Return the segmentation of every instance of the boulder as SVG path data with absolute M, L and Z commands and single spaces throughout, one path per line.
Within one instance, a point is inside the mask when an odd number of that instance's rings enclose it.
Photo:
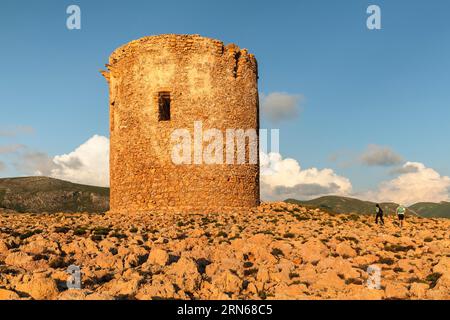
M 155 248 L 150 251 L 150 254 L 148 258 L 148 262 L 152 264 L 160 265 L 161 266 L 165 266 L 169 261 L 169 255 L 165 250 L 157 248 Z
M 59 294 L 57 286 L 56 281 L 47 275 L 41 274 L 35 274 L 30 277 L 27 281 L 18 283 L 16 286 L 16 290 L 30 295 L 33 299 L 38 300 L 52 300 L 56 298 Z
M 353 257 L 357 256 L 357 252 L 347 243 L 346 242 L 342 242 L 338 244 L 336 248 L 336 252 L 341 256 L 344 257 Z
M 389 282 L 386 286 L 385 291 L 385 295 L 387 299 L 406 299 L 408 296 L 408 290 L 404 284 Z
M 313 288 L 319 291 L 328 291 L 329 289 L 337 291 L 341 290 L 345 288 L 345 283 L 343 279 L 341 279 L 335 271 L 328 271 L 328 272 L 321 274 L 318 275 L 318 280 L 310 286 Z
M 9 251 L 9 249 L 5 241 L 1 240 L 0 241 L 0 254 L 7 254 Z
M 439 261 L 433 268 L 433 272 L 437 273 L 446 274 L 450 273 L 450 257 L 442 257 Z
M 0 289 L 0 300 L 15 300 L 19 299 L 19 295 L 15 292 L 10 290 L 4 289 Z
M 314 240 L 310 240 L 303 244 L 299 245 L 297 245 L 298 252 L 302 258 L 304 262 L 315 263 L 328 256 L 329 252 L 328 248 L 321 242 L 317 240 L 313 239 Z
M 32 256 L 22 252 L 14 252 L 7 255 L 7 256 L 5 260 L 5 264 L 12 266 L 24 268 L 28 265 L 33 262 L 33 260 Z
M 224 293 L 229 292 L 239 293 L 241 289 L 242 285 L 242 280 L 235 274 L 228 270 L 212 278 L 212 284 Z
M 179 287 L 185 291 L 193 292 L 197 290 L 201 282 L 201 276 L 198 271 L 196 262 L 191 258 L 181 257 L 177 262 L 171 265 L 167 269 L 166 274 L 170 276 Z
M 427 292 L 429 288 L 429 285 L 425 283 L 420 283 L 414 282 L 413 284 L 412 282 L 410 289 L 410 293 L 416 298 L 421 299 L 421 300 L 426 298 Z

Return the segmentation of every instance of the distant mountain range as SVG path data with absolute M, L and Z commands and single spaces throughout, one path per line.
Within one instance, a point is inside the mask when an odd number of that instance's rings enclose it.
M 46 177 L 26 177 L 22 178 L 6 178 L 0 179 L 0 208 L 12 210 L 18 212 L 39 213 L 46 212 L 50 213 L 61 212 L 106 212 L 109 208 L 109 188 L 105 188 L 78 184 Z
M 21 178 L 6 178 L 0 179 L 0 208 L 11 210 L 18 212 L 39 213 L 46 212 L 50 213 L 61 212 L 84 212 L 101 213 L 109 210 L 109 188 L 84 185 L 46 177 L 25 177 Z M 339 213 L 374 214 L 375 206 L 374 202 L 360 200 L 352 198 L 336 196 L 325 196 L 313 200 L 303 201 L 292 199 L 285 200 L 285 202 L 298 204 L 312 208 L 319 208 L 325 211 Z M 450 202 L 432 203 L 416 203 L 408 208 L 407 214 L 417 214 L 423 217 L 441 217 L 450 218 Z M 381 207 L 386 214 L 393 214 L 399 205 L 395 203 L 380 203 Z
M 345 213 L 368 214 L 374 214 L 375 210 L 375 204 L 377 203 L 347 197 L 335 196 L 325 196 L 315 199 L 306 201 L 302 201 L 294 199 L 288 199 L 284 202 L 297 204 L 313 208 L 319 208 L 323 210 L 335 213 Z M 407 213 L 412 215 L 417 214 L 423 217 L 439 217 L 450 218 L 450 202 L 432 203 L 424 203 L 415 204 L 407 208 Z M 398 206 L 396 203 L 379 203 L 386 215 L 387 214 L 393 214 Z

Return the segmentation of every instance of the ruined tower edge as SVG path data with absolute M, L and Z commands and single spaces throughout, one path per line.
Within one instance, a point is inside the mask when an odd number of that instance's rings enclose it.
M 115 50 L 110 57 L 107 71 L 102 72 L 109 84 L 110 104 L 110 209 L 112 213 L 139 211 L 143 212 L 173 210 L 183 212 L 217 212 L 258 206 L 260 201 L 259 178 L 259 149 L 256 163 L 227 164 L 224 145 L 223 164 L 174 164 L 172 157 L 173 142 L 171 136 L 174 130 L 183 128 L 193 133 L 195 122 L 201 122 L 203 131 L 213 128 L 220 130 L 225 136 L 226 129 L 259 129 L 258 73 L 256 60 L 253 55 L 233 44 L 226 46 L 220 41 L 195 35 L 174 35 L 170 34 L 145 37 L 131 42 Z

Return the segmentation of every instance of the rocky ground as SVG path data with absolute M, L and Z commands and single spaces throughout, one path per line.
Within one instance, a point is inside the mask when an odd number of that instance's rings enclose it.
M 174 215 L 156 214 L 129 216 L 81 214 L 19 214 L 4 212 L 0 215 L 0 299 L 159 299 L 164 298 L 187 299 L 450 299 L 450 220 L 408 217 L 401 233 L 393 217 L 387 217 L 385 227 L 375 226 L 373 216 L 334 215 L 285 203 L 269 203 L 244 214 Z M 67 289 L 68 265 L 80 266 L 82 274 L 82 290 Z M 381 289 L 367 288 L 367 269 L 370 264 L 381 267 Z

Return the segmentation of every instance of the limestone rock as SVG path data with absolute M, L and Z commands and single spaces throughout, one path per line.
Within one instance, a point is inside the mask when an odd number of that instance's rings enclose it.
M 9 250 L 7 245 L 5 241 L 1 240 L 0 241 L 0 254 L 7 254 Z
M 429 285 L 424 283 L 418 283 L 414 282 L 416 283 L 412 283 L 410 289 L 410 293 L 414 296 L 419 299 L 423 299 L 426 298 L 427 292 L 429 288 Z
M 433 272 L 438 273 L 445 274 L 449 274 L 450 272 L 450 257 L 443 257 L 438 261 L 440 262 L 433 267 Z
M 10 290 L 2 289 L 0 289 L 0 300 L 15 300 L 19 299 L 19 295 L 15 292 Z
M 308 241 L 304 244 L 298 245 L 298 252 L 304 261 L 312 263 L 318 262 L 319 261 L 327 256 L 329 252 L 329 250 L 322 242 L 313 239 Z
M 188 291 L 192 292 L 196 290 L 199 286 L 201 281 L 201 276 L 197 269 L 197 265 L 194 260 L 190 258 L 182 257 L 179 261 L 175 263 L 168 267 L 167 274 L 171 276 L 179 287 L 184 288 Z
M 357 256 L 357 254 L 355 250 L 348 244 L 344 242 L 342 242 L 336 246 L 336 251 L 340 256 L 347 257 L 353 257 Z
M 164 266 L 168 263 L 169 259 L 169 255 L 165 250 L 157 248 L 155 248 L 150 251 L 150 254 L 148 258 L 148 262 L 154 264 L 162 266 Z
M 383 228 L 375 227 L 372 216 L 361 216 L 356 220 L 345 214 L 331 215 L 321 211 L 284 203 L 263 203 L 259 208 L 226 214 L 214 213 L 191 214 L 159 212 L 112 215 L 70 214 L 0 214 L 0 226 L 4 232 L 0 232 L 0 294 L 6 299 L 74 299 L 79 300 L 152 299 L 389 299 L 450 299 L 450 278 L 448 253 L 450 249 L 450 220 L 444 219 L 408 218 L 400 235 L 398 228 L 387 219 Z M 82 290 L 64 288 L 69 275 L 67 268 L 69 264 L 77 265 L 81 270 Z M 381 290 L 367 288 L 369 276 L 366 269 L 371 265 L 381 267 Z M 16 234 L 28 234 L 31 226 L 42 232 L 20 240 Z M 55 229 L 64 227 L 85 232 L 57 233 Z M 422 231 L 428 232 L 428 240 L 418 235 Z M 104 234 L 100 237 L 92 237 L 93 230 Z
M 391 299 L 404 299 L 408 297 L 408 290 L 405 286 L 405 285 L 389 282 L 386 286 L 385 290 L 386 298 Z
M 47 276 L 38 274 L 31 276 L 28 281 L 19 283 L 16 287 L 17 291 L 23 292 L 29 295 L 36 300 L 51 300 L 56 298 L 59 294 L 57 286 L 55 280 Z

